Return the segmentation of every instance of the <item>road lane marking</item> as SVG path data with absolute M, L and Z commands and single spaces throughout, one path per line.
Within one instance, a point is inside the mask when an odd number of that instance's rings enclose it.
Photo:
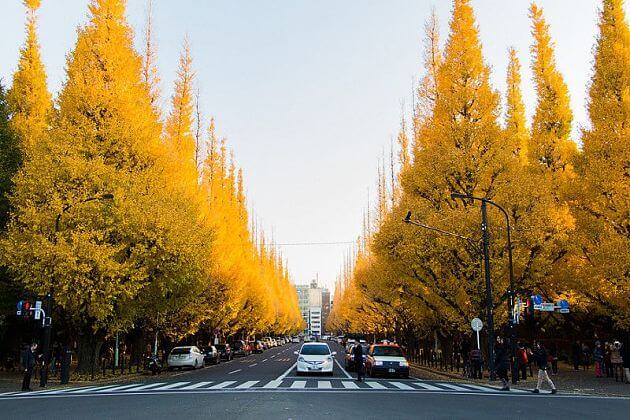
M 305 388 L 306 382 L 307 381 L 294 381 L 290 387 L 291 388 L 295 389 L 296 388 Z
M 227 374 L 229 375 L 242 371 L 242 369 L 238 369 L 233 371 L 232 371 Z
M 368 386 L 374 389 L 389 389 L 381 384 L 382 383 L 376 382 L 365 382 Z
M 271 358 L 275 358 L 276 356 L 277 355 L 272 355 Z
M 156 388 L 153 390 L 167 390 L 179 387 L 180 386 L 185 385 L 190 383 L 190 381 L 186 381 L 182 382 L 179 382 L 171 383 L 167 385 Z M 132 390 L 127 390 L 130 391 Z
M 282 382 L 282 380 L 272 380 L 270 381 L 261 388 L 263 388 L 267 389 L 272 388 L 277 388 Z
M 219 383 L 208 388 L 206 389 L 222 389 L 235 383 L 237 382 L 235 381 L 226 381 Z
M 295 367 L 297 366 L 297 362 L 296 361 L 295 363 L 281 375 L 277 378 L 275 379 L 277 380 L 281 380 L 285 378 L 288 374 L 292 372 Z
M 197 389 L 210 384 L 213 382 L 211 381 L 202 381 L 197 383 L 180 388 L 179 390 L 190 390 Z
M 335 357 L 334 360 L 337 364 L 338 366 L 341 370 L 346 376 L 348 379 L 352 379 L 352 377 L 341 365 Z
M 461 384 L 467 388 L 471 388 L 473 389 L 482 391 L 487 392 L 501 392 L 501 391 L 495 388 L 487 387 L 482 386 L 473 384 Z
M 129 388 L 135 387 L 141 384 L 135 384 L 131 384 L 127 385 L 119 386 L 112 388 L 98 390 L 96 391 L 97 393 L 106 392 L 111 392 L 128 389 Z
M 414 385 L 418 386 L 427 390 L 434 391 L 442 391 L 443 389 L 426 383 L 420 382 L 415 382 Z
M 414 388 L 401 382 L 388 382 L 392 385 L 399 389 L 404 390 L 411 390 Z
M 332 389 L 332 385 L 330 381 L 318 381 L 318 389 Z
M 347 389 L 359 389 L 359 387 L 355 382 L 347 381 L 342 381 L 342 385 Z
M 269 359 L 265 359 L 263 360 L 261 361 L 264 362 L 265 362 Z
M 253 367 L 257 365 L 257 363 L 254 363 L 248 366 L 249 367 Z
M 236 389 L 246 389 L 250 388 L 259 382 L 259 381 L 255 380 L 257 381 L 248 381 L 239 385 L 234 388 Z
M 126 390 L 129 391 L 137 391 L 144 390 L 155 387 L 156 387 L 168 384 L 164 382 L 160 382 L 156 383 L 152 383 L 143 385 L 133 388 Z
M 76 394 L 79 394 L 99 390 L 116 387 L 118 385 L 105 385 L 107 386 L 89 387 L 76 390 L 70 390 L 66 393 Z

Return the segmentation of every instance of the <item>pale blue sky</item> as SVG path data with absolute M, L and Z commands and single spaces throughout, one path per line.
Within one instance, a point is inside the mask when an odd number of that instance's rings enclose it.
M 451 1 L 443 0 L 246 1 L 154 0 L 154 21 L 157 37 L 163 104 L 167 107 L 180 49 L 185 33 L 190 38 L 204 116 L 215 115 L 219 134 L 227 137 L 245 174 L 249 200 L 266 227 L 279 243 L 353 241 L 360 231 L 362 212 L 366 205 L 368 188 L 374 190 L 377 160 L 398 130 L 402 101 L 411 104 L 412 81 L 420 79 L 423 25 L 434 6 L 440 19 L 442 40 L 446 38 Z M 595 37 L 598 0 L 541 0 L 556 46 L 557 62 L 569 87 L 574 114 L 574 133 L 586 124 L 585 95 L 591 69 L 591 52 Z M 524 68 L 524 95 L 530 115 L 535 102 L 529 68 L 530 39 L 527 0 L 473 0 L 487 62 L 491 65 L 494 86 L 503 93 L 508 46 L 516 46 Z M 39 16 L 39 34 L 51 90 L 57 93 L 64 79 L 65 54 L 71 50 L 76 38 L 76 27 L 86 21 L 88 0 L 43 0 Z M 333 287 L 346 245 L 325 246 L 285 246 L 283 250 L 296 283 L 306 283 L 319 272 L 320 283 Z M 24 37 L 25 12 L 20 0 L 2 0 L 0 55 L 0 76 L 5 84 L 10 81 Z M 128 0 L 128 15 L 139 45 L 146 7 L 146 0 Z

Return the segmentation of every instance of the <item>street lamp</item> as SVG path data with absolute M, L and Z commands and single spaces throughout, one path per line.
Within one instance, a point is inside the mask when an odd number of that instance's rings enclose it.
M 488 235 L 487 210 L 487 204 L 492 205 L 500 210 L 504 215 L 506 220 L 507 230 L 508 257 L 509 273 L 509 282 L 510 284 L 508 292 L 508 323 L 510 335 L 511 350 L 513 361 L 511 369 L 512 371 L 512 383 L 517 383 L 518 377 L 518 362 L 516 356 L 516 342 L 517 338 L 513 314 L 515 284 L 514 286 L 513 263 L 512 254 L 511 231 L 509 216 L 506 210 L 498 204 L 488 199 L 465 194 L 455 193 L 451 193 L 451 199 L 467 199 L 481 201 L 482 224 L 482 228 L 484 247 L 484 256 L 486 271 L 486 282 L 490 283 L 490 267 L 488 249 L 488 245 L 489 239 Z M 490 306 L 492 303 L 492 295 L 488 296 Z
M 488 334 L 488 345 L 489 357 L 488 364 L 491 380 L 495 380 L 494 357 L 494 333 L 493 316 L 492 293 L 489 271 L 489 260 L 487 257 L 487 247 L 486 238 L 484 232 L 484 245 L 483 252 L 473 240 L 465 236 L 423 224 L 413 220 L 411 220 L 411 211 L 409 211 L 403 220 L 405 223 L 414 225 L 446 235 L 455 237 L 467 241 L 473 248 L 483 259 L 486 264 L 485 272 L 486 278 L 486 302 L 487 312 Z
M 43 353 L 44 357 L 44 369 L 40 376 L 40 387 L 45 387 L 47 384 L 49 364 L 50 362 L 50 347 L 52 324 L 52 312 L 54 288 L 54 281 L 53 281 L 46 296 L 47 305 L 46 312 L 49 315 L 44 323 Z M 56 216 L 55 223 L 55 245 L 57 242 L 57 235 L 60 230 L 60 222 L 62 215 L 73 207 L 73 206 L 96 200 L 112 200 L 115 196 L 109 192 L 101 195 L 90 197 L 74 204 L 67 204 L 63 206 L 61 212 Z

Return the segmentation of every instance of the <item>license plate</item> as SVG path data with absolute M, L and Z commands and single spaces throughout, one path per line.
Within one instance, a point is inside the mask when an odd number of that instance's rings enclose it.
M 390 373 L 394 373 L 395 371 L 395 369 L 391 368 L 387 371 Z
M 321 368 L 317 367 L 310 367 L 307 369 L 312 370 L 321 370 Z

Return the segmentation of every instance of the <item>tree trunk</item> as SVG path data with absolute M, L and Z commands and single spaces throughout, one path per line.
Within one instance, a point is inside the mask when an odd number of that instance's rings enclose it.
M 78 336 L 77 345 L 78 343 L 77 368 L 77 373 L 84 374 L 91 374 L 94 372 L 98 372 L 98 365 L 100 350 L 104 340 L 104 334 L 100 333 L 84 332 Z

